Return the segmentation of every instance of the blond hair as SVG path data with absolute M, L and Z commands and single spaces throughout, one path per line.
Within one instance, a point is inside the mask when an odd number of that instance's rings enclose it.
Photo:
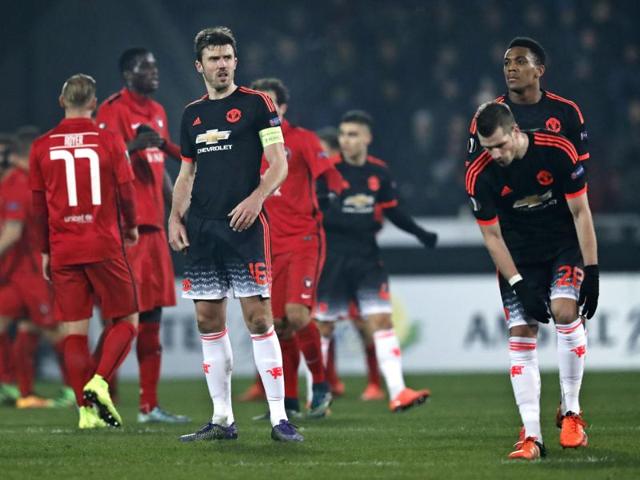
M 95 97 L 96 91 L 96 82 L 91 76 L 80 73 L 72 76 L 66 80 L 62 88 L 61 95 L 62 98 L 66 107 L 83 107 Z

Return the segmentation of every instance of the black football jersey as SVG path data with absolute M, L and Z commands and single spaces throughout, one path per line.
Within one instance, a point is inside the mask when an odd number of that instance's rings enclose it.
M 181 153 L 184 161 L 195 162 L 196 171 L 191 200 L 191 212 L 203 218 L 219 219 L 226 218 L 229 212 L 259 185 L 261 161 L 263 150 L 259 134 L 261 130 L 281 125 L 272 101 L 266 94 L 243 87 L 239 87 L 230 95 L 220 100 L 211 100 L 206 96 L 188 105 L 184 111 L 181 124 Z
M 499 222 L 505 242 L 516 264 L 528 264 L 549 260 L 564 248 L 579 245 L 572 216 L 566 200 L 586 193 L 586 172 L 572 143 L 562 136 L 542 131 L 526 132 L 529 137 L 529 147 L 524 157 L 515 160 L 505 168 L 495 162 L 485 150 L 467 170 L 465 180 L 467 192 L 471 201 L 473 213 L 479 223 L 486 225 Z
M 365 256 L 377 254 L 378 249 L 375 236 L 382 226 L 384 209 L 394 207 L 399 203 L 394 183 L 387 166 L 383 161 L 369 155 L 365 164 L 361 166 L 354 166 L 340 158 L 335 166 L 343 177 L 345 188 L 337 200 L 329 203 L 327 208 L 323 212 L 323 222 L 326 233 L 328 250 Z
M 580 109 L 576 103 L 550 92 L 543 90 L 541 99 L 538 103 L 530 105 L 516 104 L 512 102 L 506 94 L 495 99 L 496 102 L 508 104 L 520 129 L 525 130 L 543 129 L 553 133 L 557 133 L 567 138 L 574 146 L 580 161 L 589 159 L 587 131 L 584 118 Z M 472 164 L 483 151 L 479 143 L 476 130 L 475 116 L 470 126 L 467 156 L 467 165 Z

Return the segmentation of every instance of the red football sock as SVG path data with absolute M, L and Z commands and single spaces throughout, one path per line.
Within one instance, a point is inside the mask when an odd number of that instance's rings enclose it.
M 322 351 L 321 346 L 320 333 L 316 323 L 311 321 L 304 327 L 296 332 L 296 336 L 298 340 L 300 349 L 304 355 L 306 363 L 312 374 L 314 384 L 326 382 L 325 373 L 322 357 Z
M 0 383 L 12 383 L 13 379 L 12 362 L 11 360 L 12 350 L 11 340 L 7 331 L 0 333 Z
M 332 385 L 337 385 L 340 381 L 336 370 L 335 351 L 335 339 L 332 337 L 329 349 L 328 354 L 327 366 L 325 372 L 327 381 Z
M 35 372 L 34 367 L 34 358 L 39 339 L 39 335 L 33 332 L 18 330 L 13 346 L 13 360 L 15 368 L 16 378 L 21 397 L 25 397 L 33 394 L 33 389 Z
M 63 339 L 54 344 L 54 348 L 56 352 L 58 362 L 63 382 L 66 386 L 71 386 L 69 377 L 68 376 L 64 360 L 64 339 Z
M 102 349 L 103 351 L 95 373 L 108 380 L 125 359 L 130 350 L 132 342 L 136 335 L 136 328 L 130 323 L 126 321 L 121 321 L 112 326 L 104 340 Z
M 143 413 L 147 413 L 158 405 L 157 390 L 161 367 L 160 323 L 156 322 L 150 323 L 139 323 L 136 349 L 139 366 L 140 378 L 140 409 Z
M 381 386 L 380 380 L 380 373 L 377 359 L 376 355 L 375 344 L 371 343 L 365 347 L 368 378 L 368 383 L 378 385 L 376 386 Z
M 282 353 L 283 371 L 285 386 L 285 398 L 298 399 L 298 370 L 300 359 L 300 352 L 297 340 L 294 335 L 290 339 L 279 338 L 280 345 Z
M 82 335 L 74 334 L 66 337 L 63 341 L 63 345 L 65 369 L 69 380 L 69 385 L 74 391 L 76 398 L 77 406 L 89 405 L 83 400 L 83 390 L 84 386 L 91 378 L 93 371 L 92 366 L 93 364 L 89 350 L 87 335 Z

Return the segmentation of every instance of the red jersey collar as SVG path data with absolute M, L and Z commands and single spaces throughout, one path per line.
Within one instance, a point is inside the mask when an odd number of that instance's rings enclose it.
M 94 124 L 94 120 L 90 118 L 83 117 L 79 117 L 77 118 L 64 118 L 60 123 L 60 125 L 73 125 Z
M 127 103 L 133 107 L 138 109 L 143 112 L 147 112 L 145 111 L 152 106 L 152 100 L 147 96 L 136 93 L 130 90 L 125 86 L 121 91 L 122 97 Z

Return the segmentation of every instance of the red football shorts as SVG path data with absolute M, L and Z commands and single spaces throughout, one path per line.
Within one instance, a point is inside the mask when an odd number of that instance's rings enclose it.
M 76 321 L 90 318 L 92 314 L 94 303 L 101 307 L 103 317 L 109 319 L 123 317 L 138 311 L 137 295 L 132 271 L 124 257 L 118 257 L 100 262 L 85 264 L 61 266 L 52 268 L 52 279 L 54 295 L 54 317 L 59 321 Z
M 316 234 L 307 236 L 304 241 L 287 252 L 273 255 L 272 260 L 272 284 L 271 299 L 273 315 L 277 320 L 285 317 L 285 305 L 289 303 L 307 305 L 311 310 L 316 299 L 316 288 L 324 260 L 324 238 Z
M 57 323 L 53 316 L 52 307 L 53 300 L 51 287 L 44 279 L 41 274 L 34 274 L 20 275 L 16 275 L 7 283 L 0 286 L 0 315 L 15 320 L 27 318 L 39 327 L 46 328 L 54 327 Z
M 146 312 L 157 307 L 172 306 L 176 304 L 175 284 L 175 277 L 167 239 L 163 229 L 146 229 L 142 228 L 140 232 L 138 244 L 127 248 L 126 253 L 133 270 L 136 281 L 140 312 Z

